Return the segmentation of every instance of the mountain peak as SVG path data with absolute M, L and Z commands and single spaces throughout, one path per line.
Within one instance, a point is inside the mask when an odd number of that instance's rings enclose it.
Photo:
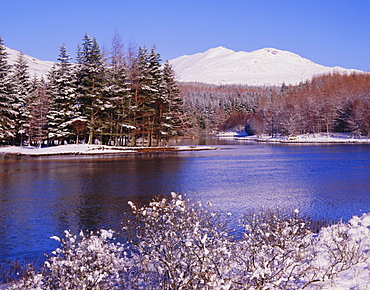
M 273 48 L 265 48 L 261 49 L 261 50 L 267 53 L 270 53 L 274 55 L 279 54 L 277 53 L 281 52 L 280 50 Z
M 212 48 L 203 53 L 204 56 L 207 57 L 224 57 L 229 55 L 235 53 L 234 51 L 226 48 L 222 46 L 218 46 L 220 47 Z
M 206 51 L 207 52 L 223 52 L 234 53 L 234 51 L 223 46 L 217 46 L 219 47 L 212 48 Z
M 206 52 L 180 57 L 170 61 L 181 82 L 200 82 L 214 84 L 235 84 L 258 85 L 269 85 L 294 84 L 311 79 L 313 76 L 331 72 L 352 72 L 357 70 L 349 70 L 338 67 L 327 67 L 317 64 L 294 53 L 273 48 L 265 48 L 249 52 L 242 51 L 236 52 L 221 46 L 207 50 Z

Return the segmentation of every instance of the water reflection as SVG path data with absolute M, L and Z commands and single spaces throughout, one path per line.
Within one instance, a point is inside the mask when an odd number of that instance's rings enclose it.
M 174 179 L 182 162 L 171 162 L 159 154 L 108 158 L 94 157 L 81 159 L 64 157 L 22 157 L 22 163 L 19 158 L 1 157 L 0 212 L 0 259 L 41 255 L 57 245 L 49 237 L 53 235 L 61 235 L 64 229 L 69 229 L 74 232 L 104 228 L 119 230 L 124 213 L 128 208 L 128 200 L 143 204 L 147 203 L 155 195 L 170 195 L 171 187 L 167 180 Z
M 195 160 L 185 169 L 189 171 L 189 178 L 193 178 L 192 172 L 198 169 L 197 174 L 202 182 L 195 182 L 194 194 L 198 197 L 213 200 L 225 209 L 239 213 L 253 207 L 270 207 L 277 206 L 290 209 L 299 208 L 302 213 L 317 219 L 325 218 L 337 220 L 350 218 L 352 215 L 370 211 L 369 195 L 370 191 L 370 157 L 369 146 L 289 146 L 248 145 L 247 150 L 241 151 L 234 155 L 232 150 L 217 158 L 206 162 L 207 170 L 199 170 L 205 166 L 199 164 L 201 160 Z
M 48 238 L 53 235 L 61 235 L 66 228 L 76 233 L 81 230 L 91 230 L 105 228 L 119 230 L 125 211 L 129 210 L 127 200 L 146 204 L 156 195 L 168 196 L 173 191 L 204 201 L 211 201 L 217 209 L 233 212 L 237 216 L 252 208 L 279 206 L 293 210 L 297 207 L 304 214 L 314 218 L 349 219 L 352 215 L 370 211 L 370 147 L 365 145 L 296 146 L 242 143 L 218 140 L 221 150 L 214 151 L 139 154 L 131 155 L 35 157 L 0 156 L 0 261 L 9 258 L 29 258 L 39 257 L 55 248 L 58 243 Z

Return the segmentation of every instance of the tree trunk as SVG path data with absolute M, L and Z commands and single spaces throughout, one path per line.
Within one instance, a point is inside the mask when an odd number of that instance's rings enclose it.
M 94 133 L 92 129 L 89 134 L 88 144 L 93 144 L 93 137 Z

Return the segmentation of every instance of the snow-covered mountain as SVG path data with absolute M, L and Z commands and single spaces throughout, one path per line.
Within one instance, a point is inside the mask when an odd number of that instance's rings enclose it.
M 361 71 L 350 69 L 346 69 L 339 67 L 326 67 L 315 63 L 298 55 L 288 51 L 284 51 L 272 48 L 266 48 L 250 52 L 241 51 L 237 52 L 223 47 L 211 48 L 206 52 L 182 56 L 170 61 L 178 77 L 179 81 L 186 82 L 200 82 L 212 84 L 237 84 L 260 85 L 279 85 L 283 83 L 288 84 L 297 84 L 302 81 L 310 79 L 315 75 L 331 72 L 346 72 Z
M 237 52 L 223 47 L 211 48 L 205 52 L 192 55 L 185 55 L 177 58 L 170 61 L 178 77 L 179 81 L 186 82 L 200 82 L 212 84 L 237 84 L 260 85 L 279 85 L 283 83 L 290 84 L 296 84 L 302 81 L 306 81 L 316 75 L 331 72 L 361 72 L 361 71 L 350 69 L 346 69 L 339 67 L 326 67 L 315 63 L 298 55 L 288 51 L 284 51 L 272 48 L 266 48 L 250 52 L 241 51 Z M 31 76 L 36 75 L 39 77 L 45 75 L 53 66 L 54 62 L 40 60 L 24 54 L 24 56 L 28 63 Z M 14 64 L 18 58 L 19 52 L 13 49 L 6 47 L 8 55 L 9 64 Z
M 25 58 L 29 67 L 29 70 L 31 77 L 35 75 L 39 77 L 46 75 L 48 71 L 52 68 L 54 62 L 50 61 L 45 61 L 37 59 L 28 55 L 24 54 L 24 58 Z M 5 47 L 8 54 L 8 63 L 12 65 L 16 62 L 19 56 L 19 51 L 6 47 Z

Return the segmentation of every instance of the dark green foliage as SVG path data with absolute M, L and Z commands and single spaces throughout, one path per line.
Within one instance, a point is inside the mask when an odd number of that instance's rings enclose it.
M 23 53 L 21 51 L 16 62 L 13 66 L 12 83 L 12 89 L 14 93 L 14 96 L 12 101 L 12 105 L 15 112 L 15 121 L 13 133 L 16 137 L 16 143 L 21 144 L 23 135 L 29 133 L 29 126 L 28 121 L 30 117 L 30 112 L 29 103 L 32 91 L 33 91 L 34 87 L 32 84 L 28 69 L 28 65 Z
M 123 51 L 123 44 L 118 33 L 114 36 L 110 53 L 104 58 L 96 39 L 85 34 L 77 52 L 77 63 L 73 64 L 65 46 L 61 46 L 58 61 L 49 72 L 46 83 L 35 78 L 31 80 L 28 71 L 28 66 L 24 55 L 20 53 L 17 61 L 12 67 L 7 64 L 7 59 L 2 40 L 0 38 L 0 140 L 15 144 L 19 144 L 26 140 L 30 143 L 47 144 L 57 144 L 75 142 L 101 143 L 112 145 L 136 145 L 140 139 L 140 144 L 150 146 L 167 143 L 169 137 L 176 136 L 181 128 L 182 116 L 182 101 L 174 77 L 174 72 L 168 63 L 163 65 L 154 45 L 150 52 L 144 47 L 137 50 L 131 46 L 127 52 Z
M 50 138 L 56 139 L 61 141 L 70 138 L 74 133 L 71 125 L 71 121 L 76 115 L 75 107 L 76 103 L 76 94 L 73 71 L 73 66 L 70 62 L 70 58 L 64 45 L 60 49 L 60 53 L 58 59 L 58 63 L 55 64 L 48 76 L 48 92 L 51 98 L 51 107 L 48 114 L 49 128 Z
M 163 66 L 162 93 L 163 99 L 161 111 L 159 118 L 163 124 L 162 128 L 158 133 L 157 140 L 163 138 L 167 139 L 178 135 L 187 123 L 184 112 L 183 105 L 183 101 L 181 97 L 181 93 L 176 81 L 175 73 L 172 67 L 168 61 L 166 61 Z
M 7 62 L 7 52 L 6 54 L 4 43 L 0 36 L 0 139 L 7 140 L 14 136 L 12 133 L 14 126 L 14 119 L 15 111 L 13 110 L 12 101 L 13 96 L 12 87 L 10 76 L 10 67 Z
M 105 75 L 105 66 L 102 54 L 96 39 L 92 39 L 86 34 L 83 39 L 82 47 L 79 47 L 77 61 L 78 61 L 76 73 L 76 88 L 78 101 L 79 111 L 80 114 L 87 119 L 87 126 L 89 133 L 88 143 L 92 145 L 95 131 L 98 130 L 102 123 L 101 114 L 100 114 L 105 108 L 106 103 L 103 97 L 103 93 L 106 82 Z
M 119 35 L 116 33 L 113 38 L 112 41 L 111 51 L 108 58 L 106 74 L 107 74 L 107 83 L 105 91 L 108 105 L 106 107 L 103 113 L 103 117 L 105 121 L 103 130 L 108 144 L 112 145 L 124 145 L 128 134 L 128 130 L 126 130 L 127 124 L 131 114 L 130 109 L 130 95 L 129 91 L 130 89 L 126 71 L 126 61 L 124 56 L 123 45 L 122 41 Z

